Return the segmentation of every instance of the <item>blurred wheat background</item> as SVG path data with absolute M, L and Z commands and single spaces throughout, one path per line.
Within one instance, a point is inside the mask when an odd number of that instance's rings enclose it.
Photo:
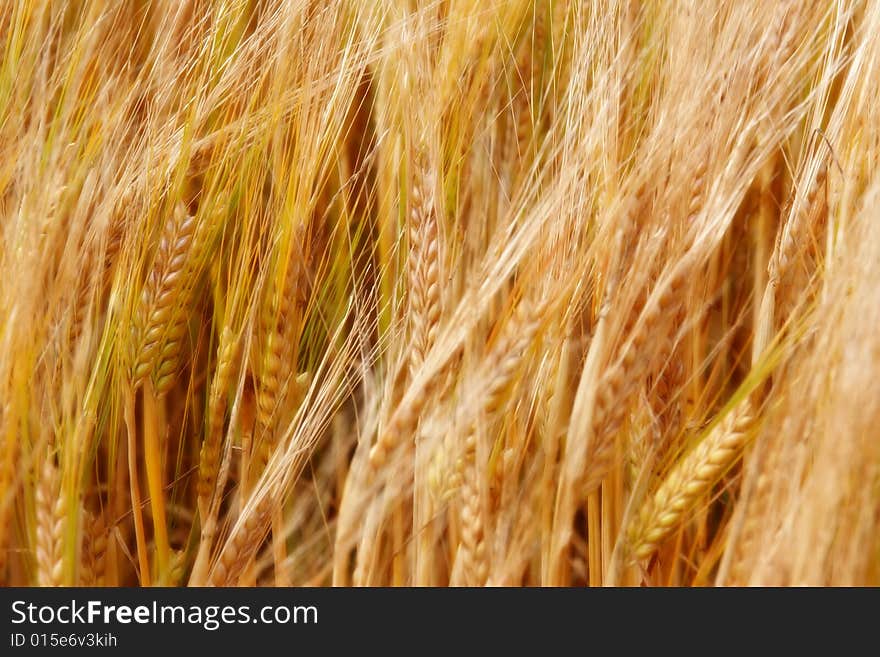
M 6 585 L 880 585 L 880 17 L 879 0 L 180 0 L 3 0 L 0 13 L 0 580 Z

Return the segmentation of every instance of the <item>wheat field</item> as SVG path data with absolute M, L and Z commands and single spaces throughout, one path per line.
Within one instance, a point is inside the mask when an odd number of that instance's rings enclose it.
M 32 586 L 555 586 L 880 585 L 880 0 L 3 0 L 0 20 L 0 584 Z

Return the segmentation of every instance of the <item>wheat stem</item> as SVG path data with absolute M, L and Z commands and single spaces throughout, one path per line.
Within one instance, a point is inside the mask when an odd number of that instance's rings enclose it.
M 137 445 L 135 417 L 135 392 L 129 389 L 125 396 L 125 420 L 127 436 L 127 454 L 131 507 L 135 530 L 140 582 L 142 586 L 150 586 L 150 566 L 147 548 L 139 481 L 137 457 L 138 450 Z

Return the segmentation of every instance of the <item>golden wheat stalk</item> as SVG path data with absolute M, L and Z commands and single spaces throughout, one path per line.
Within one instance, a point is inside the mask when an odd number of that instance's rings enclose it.
M 666 323 L 673 317 L 682 303 L 681 291 L 690 269 L 686 260 L 679 264 L 669 277 L 661 283 L 657 292 L 649 298 L 630 337 L 623 347 L 623 352 L 618 360 L 603 373 L 598 384 L 586 460 L 586 467 L 582 487 L 584 493 L 589 494 L 599 486 L 613 464 L 614 448 L 614 437 L 625 422 L 629 407 L 628 401 L 634 393 L 644 372 L 649 369 L 654 359 L 647 355 L 670 350 L 671 341 Z
M 240 344 L 239 338 L 226 326 L 221 334 L 217 350 L 218 355 L 216 367 L 209 394 L 206 428 L 206 433 L 200 451 L 197 491 L 198 502 L 201 518 L 206 519 L 218 474 L 222 437 L 228 401 L 229 387 L 232 380 Z
M 52 457 L 46 456 L 40 469 L 35 500 L 36 524 L 36 544 L 37 581 L 39 586 L 54 587 L 63 585 L 63 541 L 66 511 L 65 497 L 62 493 L 58 468 L 54 465 Z
M 480 471 L 472 456 L 465 467 L 460 498 L 460 515 L 461 537 L 456 557 L 459 575 L 459 579 L 453 578 L 451 585 L 481 586 L 485 584 L 488 576 L 489 569 L 488 552 L 486 542 L 482 496 L 479 488 Z
M 740 455 L 743 447 L 749 439 L 754 417 L 749 401 L 744 401 L 730 412 L 698 445 L 675 465 L 659 486 L 648 498 L 627 531 L 627 545 L 632 555 L 638 559 L 645 559 L 658 549 L 664 539 L 672 533 L 700 499 L 705 496 Z
M 411 344 L 409 349 L 408 368 L 410 379 L 416 377 L 428 352 L 434 344 L 441 311 L 441 288 L 440 229 L 434 196 L 435 176 L 425 143 L 414 146 L 411 164 L 413 171 L 409 199 L 408 231 L 410 252 L 407 262 L 410 310 Z M 370 452 L 370 464 L 375 470 L 384 464 L 389 453 L 395 449 L 403 438 L 414 430 L 420 410 L 430 396 L 431 389 L 427 388 L 410 407 L 405 406 L 394 415 L 385 430 L 380 433 Z
M 131 372 L 132 387 L 137 388 L 148 375 L 152 377 L 156 394 L 160 396 L 166 392 L 172 383 L 185 325 L 185 315 L 178 310 L 186 286 L 192 284 L 187 275 L 190 257 L 197 224 L 194 217 L 189 214 L 183 204 L 177 204 L 163 228 L 158 249 L 141 296 L 134 330 Z
M 268 530 L 271 519 L 271 514 L 273 505 L 267 494 L 257 501 L 254 507 L 245 509 L 242 519 L 234 526 L 230 535 L 223 546 L 211 571 L 210 582 L 211 586 L 228 586 L 236 583 L 253 558 Z
M 103 512 L 91 513 L 87 511 L 83 514 L 85 518 L 81 552 L 82 550 L 80 577 L 80 585 L 92 587 L 104 586 L 106 582 L 107 556 L 109 541 L 109 532 L 104 521 L 104 516 Z
M 285 267 L 278 267 L 283 274 L 279 282 L 273 279 L 269 300 L 262 315 L 261 338 L 263 342 L 258 372 L 257 400 L 258 410 L 258 432 L 262 439 L 261 463 L 265 464 L 275 445 L 274 428 L 278 420 L 279 410 L 286 400 L 297 357 L 297 343 L 306 300 L 305 289 L 306 282 L 304 257 L 305 241 L 305 227 L 301 224 L 296 231 L 291 253 Z
M 409 367 L 411 376 L 415 375 L 434 343 L 441 310 L 441 273 L 439 224 L 434 196 L 435 176 L 425 145 L 419 145 L 414 148 L 412 161 L 413 181 L 410 191 L 409 231 L 410 249 L 408 266 L 412 335 Z
M 545 299 L 535 302 L 524 298 L 519 303 L 513 316 L 507 323 L 502 336 L 487 356 L 480 372 L 474 391 L 480 401 L 478 411 L 467 426 L 463 449 L 456 449 L 454 433 L 447 433 L 438 451 L 433 457 L 429 470 L 429 483 L 434 496 L 440 499 L 446 498 L 463 484 L 463 476 L 468 462 L 474 458 L 476 423 L 482 419 L 491 417 L 500 410 L 504 398 L 521 367 L 529 349 L 539 333 L 549 301 Z

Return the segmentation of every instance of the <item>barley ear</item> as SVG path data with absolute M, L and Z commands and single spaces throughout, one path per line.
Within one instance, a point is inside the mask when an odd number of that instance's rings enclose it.
M 658 549 L 662 541 L 678 527 L 686 515 L 703 496 L 707 494 L 736 459 L 749 439 L 753 416 L 750 405 L 747 401 L 729 413 L 695 448 L 676 464 L 653 494 L 646 501 L 628 529 L 627 536 L 630 553 L 637 559 L 645 559 Z
M 61 491 L 59 474 L 51 456 L 46 456 L 41 469 L 36 489 L 35 507 L 36 513 L 36 546 L 37 580 L 39 586 L 48 587 L 63 586 L 63 538 L 66 508 L 64 496 Z

